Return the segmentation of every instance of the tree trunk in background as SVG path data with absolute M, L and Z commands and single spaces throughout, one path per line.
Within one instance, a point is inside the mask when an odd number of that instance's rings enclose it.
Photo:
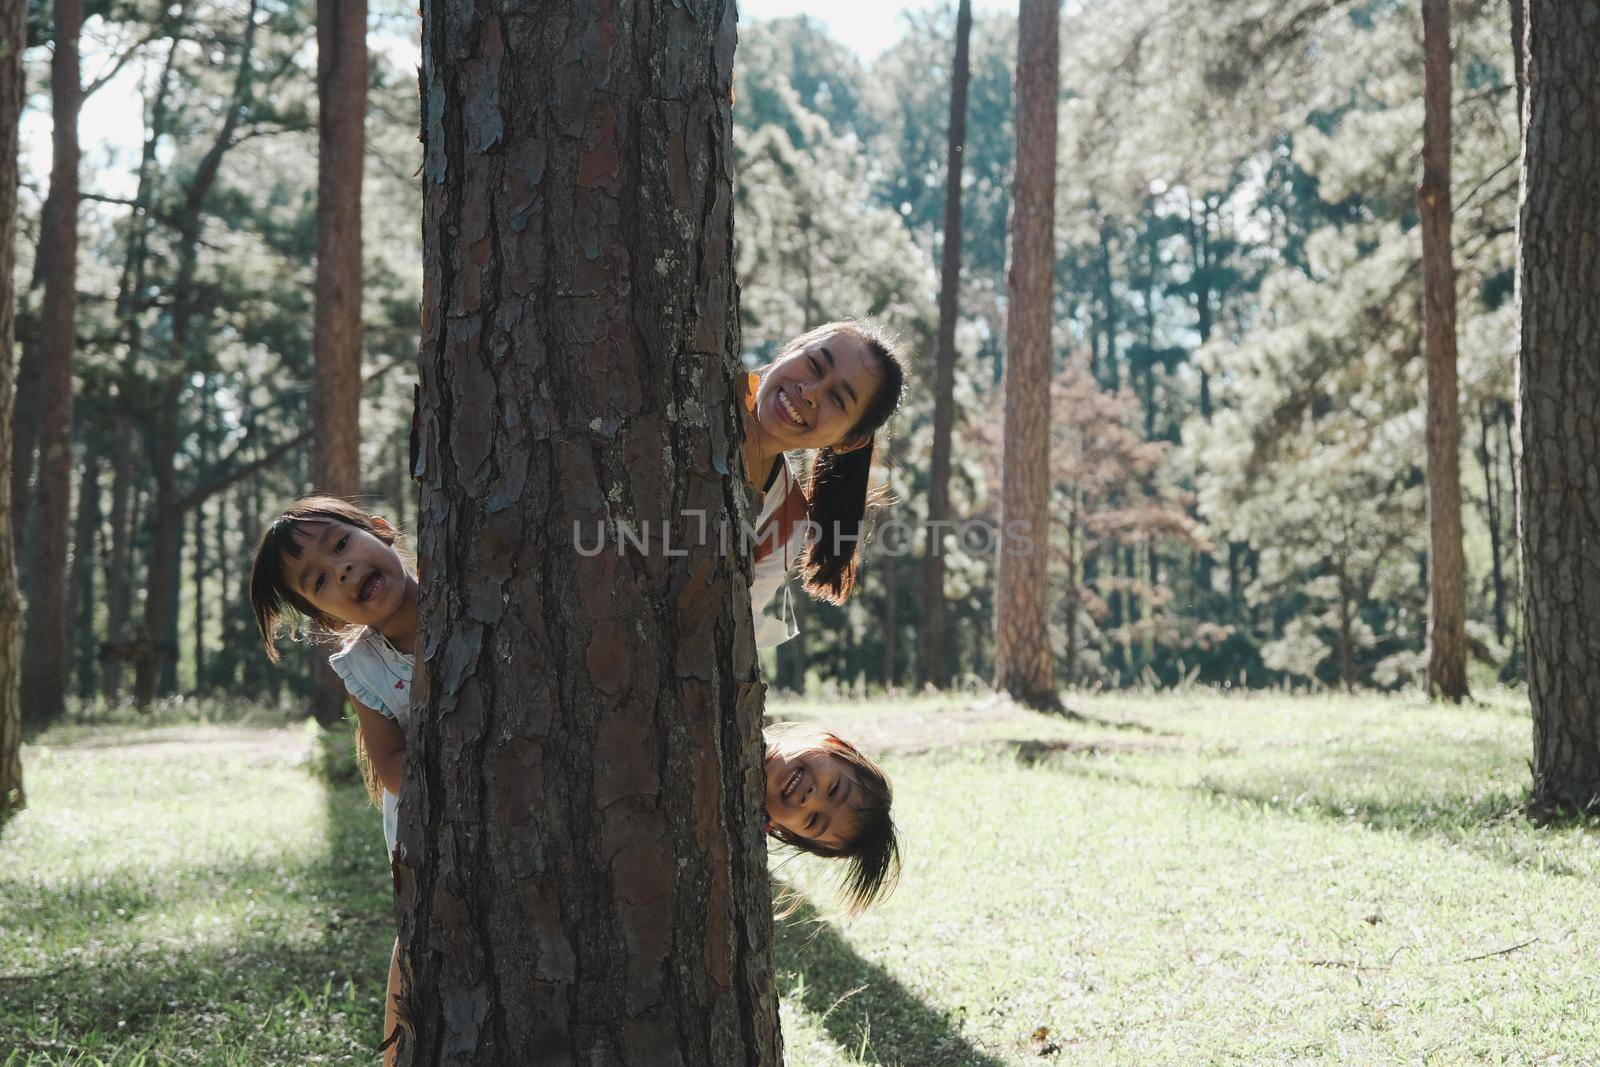
M 893 688 L 898 684 L 897 659 L 897 635 L 898 627 L 896 579 L 897 561 L 891 556 L 886 556 L 883 563 L 886 609 L 884 621 L 884 684 L 886 688 Z
M 1465 621 L 1465 571 L 1461 509 L 1460 458 L 1461 429 L 1458 396 L 1455 275 L 1451 245 L 1452 220 L 1451 173 L 1451 56 L 1449 0 L 1422 0 L 1425 74 L 1424 105 L 1423 173 L 1417 195 L 1421 225 L 1425 345 L 1428 365 L 1426 430 L 1429 543 L 1428 687 L 1431 693 L 1458 702 L 1467 697 Z
M 1048 629 L 1049 383 L 1051 379 L 1051 333 L 1058 92 L 1059 0 L 1020 0 L 1016 86 L 1016 160 L 1009 232 L 1010 258 L 1007 281 L 1007 348 L 1004 373 L 1005 412 L 1002 475 L 1002 530 L 1020 532 L 1031 548 L 1005 537 L 998 556 L 995 620 L 995 686 L 1027 705 L 1042 709 L 1058 708 Z
M 25 95 L 21 42 L 25 40 L 27 0 L 0 0 L 0 477 L 0 487 L 10 485 L 13 377 L 16 360 L 13 277 L 18 176 L 19 122 Z M 15 544 L 10 526 L 13 499 L 9 491 L 0 496 L 0 823 L 26 803 L 21 762 L 21 709 L 19 689 L 19 655 L 20 607 L 15 560 Z
M 126 629 L 129 612 L 129 593 L 131 588 L 129 543 L 132 523 L 130 504 L 131 485 L 136 475 L 134 464 L 134 432 L 127 420 L 122 420 L 113 460 L 112 498 L 110 520 L 110 546 L 105 563 L 105 581 L 107 616 L 106 635 L 108 641 L 120 642 L 129 639 Z M 122 663 L 118 658 L 107 656 L 102 661 L 101 691 L 108 703 L 121 699 Z
M 1503 540 L 1504 490 L 1501 484 L 1498 460 L 1491 446 L 1491 414 L 1487 404 L 1481 404 L 1479 411 L 1479 444 L 1478 453 L 1485 480 L 1485 518 L 1491 540 L 1491 586 L 1493 599 L 1492 608 L 1497 641 L 1503 643 L 1506 638 L 1505 585 L 1502 560 L 1503 552 Z
M 921 577 L 922 630 L 918 661 L 918 685 L 949 686 L 950 666 L 945 629 L 944 577 L 945 562 L 937 532 L 950 515 L 949 486 L 954 410 L 955 331 L 959 314 L 960 269 L 962 226 L 962 181 L 969 72 L 969 44 L 972 18 L 970 0 L 958 0 L 952 88 L 947 137 L 947 174 L 934 392 L 934 423 L 927 507 L 927 541 Z
M 315 331 L 315 378 L 312 391 L 313 422 L 312 483 L 317 491 L 353 500 L 362 491 L 359 469 L 362 332 L 362 190 L 367 78 L 367 0 L 317 0 L 319 130 Z M 345 689 L 322 655 L 313 655 L 313 716 L 324 725 L 339 721 L 345 709 Z
M 38 425 L 37 391 L 38 387 L 39 343 L 17 343 L 13 324 L 14 343 L 21 356 L 16 360 L 11 430 L 12 442 L 12 465 L 9 475 L 12 535 L 17 553 L 22 554 L 25 550 L 33 465 Z
M 1518 413 L 1522 445 L 1522 536 L 1529 687 L 1534 722 L 1533 809 L 1590 809 L 1600 794 L 1600 586 L 1600 522 L 1594 499 L 1600 480 L 1600 358 L 1600 318 L 1595 315 L 1595 295 L 1600 288 L 1600 120 L 1600 25 L 1591 8 L 1548 0 L 1529 0 L 1527 11 L 1527 117 L 1522 164 L 1518 283 L 1521 301 Z
M 181 521 L 174 464 L 179 443 L 178 406 L 188 360 L 188 338 L 195 301 L 197 263 L 203 218 L 202 210 L 225 153 L 231 147 L 239 116 L 247 109 L 251 98 L 253 48 L 257 26 L 258 0 L 251 0 L 247 12 L 232 102 L 216 138 L 195 169 L 178 212 L 177 271 L 169 310 L 170 338 L 167 347 L 167 380 L 157 400 L 153 437 L 149 449 L 157 487 L 153 504 L 143 633 L 144 653 L 136 660 L 135 703 L 143 709 L 152 701 L 159 681 L 165 689 L 175 678 L 170 666 L 176 652 L 171 643 L 175 622 Z
M 205 648 L 207 605 L 205 596 L 206 534 L 204 518 L 205 507 L 202 503 L 193 509 L 192 555 L 193 561 L 193 641 L 194 679 L 193 692 L 197 695 L 202 695 L 206 687 L 204 674 L 206 659 Z
M 748 561 L 719 551 L 714 532 L 741 492 L 735 381 L 742 381 L 731 254 L 733 4 L 528 5 L 506 20 L 486 8 L 429 1 L 423 5 L 424 279 L 419 434 L 422 631 L 395 876 L 411 1037 L 401 1039 L 402 1064 L 780 1064 L 766 849 L 760 823 L 762 697 L 749 618 Z M 671 552 L 578 554 L 573 533 L 625 515 L 670 529 Z M 705 518 L 712 544 L 693 544 L 697 514 Z
M 82 101 L 79 55 L 83 0 L 55 0 L 51 70 L 53 149 L 49 197 L 52 205 L 43 218 L 49 230 L 41 235 L 41 254 L 45 261 L 45 286 L 40 336 L 37 508 L 32 545 L 30 593 L 23 659 L 22 699 L 25 716 L 33 723 L 49 722 L 63 711 L 67 677 L 67 555 L 70 539 L 73 356 L 75 341 L 78 175 L 79 162 L 78 119 Z
M 79 486 L 69 583 L 68 603 L 76 614 L 71 628 L 75 658 L 73 670 L 78 697 L 88 700 L 95 686 L 94 571 L 95 542 L 101 526 L 100 501 L 100 474 L 105 446 L 92 428 L 85 435 L 95 438 L 86 448 Z
M 1512 49 L 1514 61 L 1514 74 L 1517 96 L 1517 110 L 1519 129 L 1524 121 L 1526 102 L 1527 76 L 1526 27 L 1526 6 L 1529 0 L 1509 0 Z

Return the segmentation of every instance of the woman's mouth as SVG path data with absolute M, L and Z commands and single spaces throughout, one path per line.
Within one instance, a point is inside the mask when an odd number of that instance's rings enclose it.
M 777 404 L 784 413 L 794 424 L 798 428 L 807 428 L 796 407 L 783 388 L 779 387 L 776 396 Z
M 787 799 L 796 788 L 803 775 L 804 767 L 797 767 L 788 777 L 780 791 L 780 799 Z
M 357 601 L 364 604 L 372 600 L 382 591 L 385 580 L 381 572 L 373 570 L 362 582 L 357 591 Z

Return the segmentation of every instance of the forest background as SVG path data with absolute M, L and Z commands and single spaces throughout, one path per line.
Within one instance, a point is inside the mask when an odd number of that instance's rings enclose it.
M 1050 599 L 1055 668 L 1060 686 L 1404 687 L 1419 681 L 1425 660 L 1427 578 L 1421 241 L 1415 194 L 1422 132 L 1422 43 L 1415 12 L 1403 3 L 1215 4 L 1177 19 L 1168 1 L 1085 2 L 1064 10 L 1053 333 Z M 301 700 L 311 687 L 309 651 L 273 668 L 261 653 L 245 599 L 245 565 L 264 518 L 309 487 L 316 191 L 315 36 L 311 4 L 261 3 L 249 61 L 249 106 L 238 109 L 245 3 L 91 4 L 81 38 L 87 97 L 115 98 L 116 137 L 86 141 L 80 202 L 67 578 L 68 690 L 78 703 L 210 693 Z M 755 366 L 808 326 L 839 316 L 872 316 L 899 333 L 914 353 L 909 390 L 877 473 L 892 495 L 876 518 L 925 519 L 954 10 L 940 6 L 902 14 L 897 39 L 867 60 L 807 17 L 747 21 L 741 28 L 736 79 L 737 243 L 744 349 Z M 801 636 L 779 650 L 767 673 L 790 690 L 980 683 L 992 676 L 994 559 L 980 524 L 997 524 L 1015 13 L 980 3 L 972 30 L 951 491 L 953 519 L 973 525 L 944 539 L 949 654 L 936 665 L 920 654 L 923 538 L 871 543 L 862 591 L 846 607 L 805 603 Z M 1468 642 L 1478 677 L 1521 677 L 1512 444 L 1517 105 L 1507 4 L 1455 3 L 1454 182 Z M 413 14 L 375 6 L 363 199 L 365 381 L 360 407 L 362 496 L 405 529 L 416 509 L 406 465 L 420 287 Z M 31 19 L 18 226 L 18 381 L 11 497 L 27 622 L 54 591 L 32 583 L 40 538 L 37 435 L 46 411 L 38 379 L 49 158 L 50 25 L 42 8 Z M 49 700 L 23 709 L 36 723 L 61 705 Z M 174 309 L 189 317 L 174 344 Z

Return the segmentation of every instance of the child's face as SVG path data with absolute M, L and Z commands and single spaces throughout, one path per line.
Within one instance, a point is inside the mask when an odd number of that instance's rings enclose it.
M 851 764 L 826 747 L 807 745 L 797 748 L 775 748 L 769 751 L 765 765 L 765 810 L 771 821 L 793 834 L 833 847 L 844 846 L 855 818 L 855 810 L 863 795 Z
M 295 534 L 302 553 L 297 557 L 284 556 L 284 579 L 323 615 L 347 625 L 366 625 L 379 629 L 405 606 L 413 584 L 394 546 L 366 531 L 338 521 L 307 523 Z

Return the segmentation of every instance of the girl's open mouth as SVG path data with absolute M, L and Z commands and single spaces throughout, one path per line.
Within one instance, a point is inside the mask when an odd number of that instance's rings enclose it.
M 373 571 L 363 580 L 357 591 L 357 600 L 361 603 L 369 602 L 381 591 L 384 583 L 384 577 L 381 572 Z
M 790 793 L 794 791 L 803 775 L 804 767 L 797 767 L 790 775 L 784 784 L 780 792 L 781 799 L 787 799 Z

